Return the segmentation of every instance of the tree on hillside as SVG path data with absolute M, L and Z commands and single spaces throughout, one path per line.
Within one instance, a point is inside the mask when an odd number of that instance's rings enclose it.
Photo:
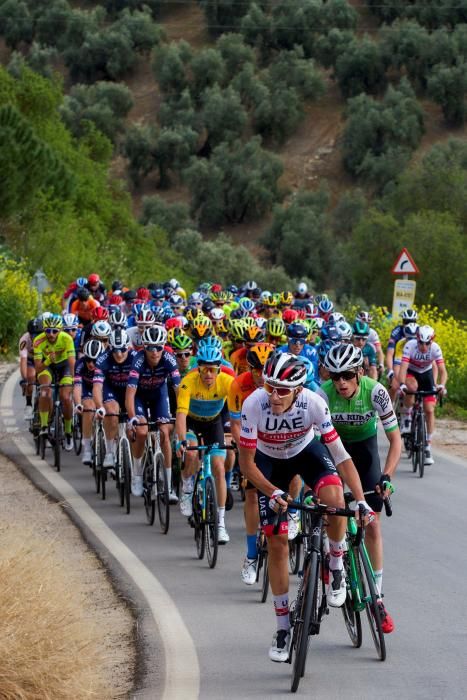
M 157 136 L 153 153 L 154 164 L 159 171 L 159 187 L 164 188 L 168 187 L 171 183 L 170 171 L 178 173 L 188 165 L 190 157 L 194 153 L 197 140 L 197 134 L 190 127 L 175 126 L 162 128 Z
M 377 94 L 383 91 L 387 83 L 386 72 L 389 62 L 380 44 L 379 44 L 366 37 L 360 40 L 354 39 L 338 57 L 335 66 L 335 76 L 343 96 L 347 98 L 359 95 L 361 93 L 370 93 Z
M 280 197 L 277 182 L 284 169 L 279 158 L 261 148 L 261 139 L 256 137 L 245 143 L 235 142 L 230 145 L 223 143 L 214 149 L 209 160 L 193 159 L 184 174 L 192 195 L 192 213 L 197 216 L 201 226 L 216 226 L 226 222 L 239 223 L 247 219 L 257 218 L 265 214 Z
M 162 91 L 168 95 L 172 94 L 177 95 L 189 86 L 188 73 L 188 67 L 193 57 L 191 48 L 187 42 L 181 41 L 180 42 L 162 46 L 156 50 L 152 66 L 154 74 L 159 84 Z
M 270 138 L 278 143 L 282 143 L 294 132 L 304 115 L 303 103 L 296 89 L 280 83 L 272 88 L 267 80 L 263 85 L 257 97 L 257 103 L 253 111 L 253 123 L 255 130 L 266 138 Z
M 465 121 L 466 115 L 467 75 L 467 63 L 461 62 L 459 64 L 450 67 L 442 65 L 435 66 L 431 75 L 428 80 L 428 93 L 431 98 L 441 106 L 446 123 L 451 126 L 456 127 L 463 125 Z
M 192 76 L 190 87 L 194 99 L 207 88 L 213 87 L 215 85 L 224 85 L 226 78 L 226 68 L 224 60 L 220 52 L 213 48 L 207 48 L 195 54 L 190 65 Z
M 343 30 L 335 27 L 317 38 L 314 51 L 316 59 L 320 64 L 326 68 L 335 67 L 338 57 L 346 51 L 348 46 L 355 40 L 355 34 L 350 30 Z
M 224 62 L 227 80 L 232 80 L 242 69 L 246 65 L 255 64 L 256 60 L 254 51 L 251 47 L 244 43 L 244 40 L 241 34 L 231 33 L 227 33 L 220 36 L 216 43 L 216 48 L 220 53 Z
M 273 22 L 271 16 L 263 11 L 258 3 L 253 2 L 248 13 L 242 18 L 240 26 L 240 31 L 243 36 L 246 43 L 258 49 L 263 61 L 269 56 L 273 48 Z
M 308 276 L 314 280 L 317 286 L 322 289 L 327 288 L 329 281 L 329 261 L 332 256 L 333 244 L 327 221 L 326 210 L 329 204 L 329 195 L 324 189 L 317 192 L 300 192 L 288 207 L 275 206 L 274 211 L 274 219 L 272 225 L 263 238 L 262 241 L 268 251 L 272 263 L 282 265 L 288 274 L 298 277 Z
M 171 236 L 184 229 L 190 229 L 193 225 L 189 213 L 189 207 L 183 203 L 176 203 L 170 204 L 158 196 L 151 196 L 149 197 L 143 197 L 143 211 L 141 217 L 141 223 L 144 225 L 153 224 L 158 226 L 165 231 Z
M 122 146 L 122 153 L 128 160 L 128 174 L 134 186 L 139 187 L 143 178 L 147 176 L 155 167 L 153 155 L 157 136 L 157 132 L 154 127 L 145 125 L 133 124 L 126 129 L 125 136 Z
M 86 130 L 84 122 L 93 122 L 99 130 L 115 142 L 118 135 L 124 128 L 124 119 L 134 104 L 130 90 L 126 85 L 107 82 L 98 82 L 91 86 L 83 85 L 77 85 L 72 88 L 68 96 L 64 98 L 60 111 L 63 119 L 75 136 L 82 136 Z
M 0 6 L 0 34 L 4 37 L 6 45 L 10 48 L 17 48 L 20 43 L 31 43 L 33 39 L 33 20 L 26 2 L 14 0 L 5 0 Z
M 271 87 L 281 83 L 289 87 L 295 88 L 304 99 L 315 99 L 323 95 L 325 89 L 323 80 L 312 59 L 305 59 L 303 48 L 297 47 L 290 51 L 281 51 L 273 61 L 269 64 L 269 75 L 268 82 Z
M 145 6 L 143 10 L 138 10 L 132 11 L 128 9 L 124 10 L 118 19 L 113 25 L 113 29 L 118 32 L 127 33 L 131 39 L 132 44 L 134 51 L 147 53 L 160 44 L 164 35 L 162 27 L 154 22 L 149 8 Z
M 211 34 L 216 36 L 224 32 L 231 32 L 236 30 L 239 26 L 244 15 L 248 13 L 249 7 L 253 4 L 253 0 L 242 0 L 242 3 L 237 0 L 224 0 L 220 2 L 217 0 L 199 0 L 200 4 L 204 11 L 208 29 Z
M 241 136 L 247 123 L 247 114 L 242 105 L 239 94 L 231 86 L 223 90 L 216 84 L 214 87 L 206 89 L 200 97 L 202 122 L 206 130 L 206 138 L 205 145 L 210 153 L 212 148 L 223 142 L 231 142 Z

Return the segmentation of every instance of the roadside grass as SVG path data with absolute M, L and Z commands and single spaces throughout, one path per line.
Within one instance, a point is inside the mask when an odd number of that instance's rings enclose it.
M 83 700 L 95 698 L 102 700 L 115 696 L 112 688 L 104 687 L 99 669 L 104 659 L 99 647 L 100 633 L 95 621 L 84 615 L 83 592 L 78 589 L 75 578 L 71 578 L 64 563 L 54 550 L 54 540 L 40 539 L 33 531 L 9 526 L 0 529 L 0 616 L 2 630 L 0 636 L 0 695 L 3 700 Z

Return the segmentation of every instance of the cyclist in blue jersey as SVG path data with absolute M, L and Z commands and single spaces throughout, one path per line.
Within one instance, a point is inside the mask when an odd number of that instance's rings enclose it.
M 386 353 L 386 373 L 390 388 L 391 399 L 394 401 L 399 385 L 398 377 L 400 368 L 400 359 L 395 359 L 396 348 L 399 342 L 405 342 L 407 339 L 407 327 L 417 322 L 418 316 L 416 310 L 408 308 L 404 310 L 401 315 L 402 323 L 394 327 L 391 333 L 388 343 Z
M 92 460 L 91 441 L 92 429 L 93 411 L 96 407 L 93 398 L 93 381 L 95 370 L 96 361 L 104 351 L 104 347 L 100 341 L 95 340 L 91 340 L 86 342 L 83 349 L 83 357 L 77 360 L 75 367 L 73 398 L 75 406 L 75 410 L 82 415 L 82 439 L 83 449 L 82 464 L 91 465 Z
M 129 338 L 125 330 L 117 327 L 110 335 L 109 347 L 97 360 L 93 380 L 93 398 L 96 409 L 96 418 L 105 419 L 104 424 L 106 447 L 106 454 L 104 460 L 104 467 L 113 467 L 115 463 L 116 441 L 118 433 L 118 414 L 125 409 L 125 392 L 129 374 L 137 351 L 130 350 L 130 343 Z M 106 415 L 107 413 L 116 415 Z
M 133 463 L 132 486 L 132 495 L 139 496 L 143 495 L 142 459 L 148 426 L 143 424 L 147 421 L 149 408 L 151 415 L 151 419 L 159 424 L 161 439 L 161 446 L 167 471 L 168 483 L 172 483 L 171 467 L 172 461 L 172 451 L 170 439 L 171 429 L 171 417 L 167 381 L 169 377 L 176 392 L 180 383 L 180 375 L 174 355 L 164 349 L 167 339 L 167 331 L 161 326 L 146 328 L 142 336 L 143 350 L 137 353 L 130 372 L 126 392 L 125 404 L 128 415 L 129 428 L 135 431 L 135 440 L 132 444 Z M 169 498 L 171 503 L 179 501 L 174 493 L 170 492 Z
M 277 349 L 281 352 L 287 352 L 300 357 L 304 357 L 308 359 L 312 362 L 316 379 L 319 375 L 319 361 L 317 349 L 311 345 L 307 343 L 308 330 L 304 325 L 298 322 L 290 324 L 287 328 L 287 337 L 288 341 L 287 345 L 282 345 Z

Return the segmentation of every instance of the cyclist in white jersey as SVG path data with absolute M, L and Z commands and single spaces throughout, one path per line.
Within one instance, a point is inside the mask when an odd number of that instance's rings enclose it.
M 289 353 L 275 353 L 266 362 L 263 373 L 264 387 L 256 390 L 245 400 L 242 409 L 242 423 L 240 439 L 240 467 L 246 477 L 258 490 L 258 501 L 261 524 L 268 539 L 270 581 L 276 616 L 277 628 L 268 657 L 275 662 L 288 661 L 290 633 L 288 591 L 289 587 L 287 521 L 282 523 L 278 535 L 273 535 L 273 524 L 277 510 L 285 511 L 287 507 L 286 490 L 293 476 L 300 474 L 305 482 L 325 504 L 344 508 L 342 477 L 362 507 L 365 517 L 372 516 L 372 512 L 364 498 L 359 476 L 332 423 L 328 407 L 322 398 L 303 387 L 308 372 L 300 358 Z M 327 596 L 329 605 L 339 607 L 345 602 L 346 588 L 342 557 L 345 545 L 346 520 L 342 518 L 334 517 L 329 519 L 328 531 L 330 546 L 330 581 Z M 315 435 L 313 425 L 319 428 L 324 444 L 313 439 Z
M 419 390 L 446 393 L 445 387 L 448 376 L 442 352 L 440 346 L 434 341 L 435 333 L 434 329 L 427 325 L 418 327 L 416 339 L 408 341 L 404 347 L 399 374 L 399 380 L 400 384 L 399 391 L 404 398 L 403 406 L 401 410 L 403 426 L 402 433 L 410 432 L 410 416 L 415 396 L 405 396 L 406 391 L 413 391 Z M 431 443 L 435 425 L 435 416 L 434 411 L 437 397 L 433 396 L 424 397 L 424 409 L 427 426 L 427 448 L 425 454 L 425 464 L 430 465 L 434 463 L 431 451 Z M 433 374 L 433 362 L 438 367 L 439 373 L 438 382 L 435 386 Z

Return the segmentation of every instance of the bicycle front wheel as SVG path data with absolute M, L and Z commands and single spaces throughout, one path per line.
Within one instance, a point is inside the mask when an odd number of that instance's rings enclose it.
M 299 589 L 294 615 L 293 635 L 290 650 L 292 669 L 291 691 L 296 692 L 298 688 L 300 681 L 304 674 L 309 641 L 309 635 L 313 610 L 317 605 L 319 578 L 319 565 L 318 552 L 311 552 L 310 558 L 305 560 L 304 566 L 302 583 Z
M 212 477 L 207 477 L 205 481 L 205 511 L 206 533 L 206 552 L 209 566 L 212 570 L 216 565 L 218 552 L 218 510 L 216 489 L 214 481 Z
M 128 440 L 122 438 L 121 445 L 121 452 L 120 457 L 122 466 L 123 478 L 123 491 L 124 501 L 126 508 L 126 513 L 129 514 L 130 512 L 131 477 L 131 455 Z
M 384 662 L 386 656 L 386 651 L 384 635 L 382 628 L 381 619 L 378 604 L 378 596 L 373 574 L 364 545 L 359 545 L 359 563 L 362 586 L 365 598 L 367 616 L 371 633 L 379 659 Z
M 261 593 L 260 602 L 265 603 L 267 599 L 269 590 L 269 580 L 268 559 L 268 555 L 267 544 L 265 543 L 263 544 L 262 559 L 262 574 Z
M 75 453 L 78 457 L 81 452 L 82 446 L 82 436 L 81 421 L 81 417 L 79 414 L 75 413 L 73 420 L 73 444 Z
M 360 612 L 356 609 L 352 592 L 357 588 L 352 586 L 352 569 L 350 563 L 350 558 L 354 555 L 347 552 L 344 555 L 344 570 L 346 578 L 347 590 L 345 603 L 342 607 L 343 616 L 345 625 L 351 641 L 354 647 L 360 648 L 362 643 L 362 628 Z
M 148 525 L 153 526 L 155 519 L 155 509 L 154 478 L 154 465 L 152 459 L 150 461 L 146 461 L 143 468 L 143 487 L 144 505 L 146 514 L 146 518 Z
M 425 416 L 423 411 L 421 411 L 419 416 L 418 429 L 418 441 L 419 445 L 418 458 L 418 463 L 419 477 L 423 478 L 424 474 L 425 462 L 426 434 L 426 423 Z
M 169 487 L 166 468 L 162 454 L 158 453 L 156 460 L 156 472 L 155 476 L 157 499 L 157 505 L 160 527 L 163 534 L 167 534 L 169 528 L 170 518 Z
M 288 542 L 289 556 L 289 570 L 290 574 L 295 575 L 298 573 L 300 567 L 301 557 L 301 543 L 300 538 L 298 535 L 296 538 Z
M 62 414 L 60 409 L 57 406 L 55 409 L 53 426 L 54 424 L 54 465 L 57 472 L 60 472 L 61 466 L 61 450 L 63 435 L 63 427 Z
M 199 471 L 198 473 L 195 482 L 192 500 L 192 516 L 197 554 L 199 560 L 203 559 L 205 553 L 206 537 L 206 532 L 205 525 L 203 520 L 202 487 L 200 484 Z

